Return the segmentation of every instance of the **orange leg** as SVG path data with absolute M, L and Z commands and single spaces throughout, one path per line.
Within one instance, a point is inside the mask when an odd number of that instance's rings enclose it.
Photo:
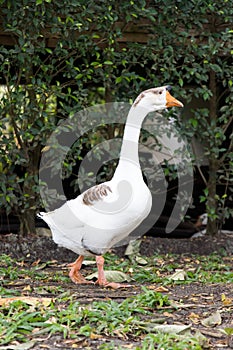
M 84 261 L 84 256 L 80 255 L 76 261 L 68 265 L 69 268 L 71 268 L 69 274 L 69 276 L 74 283 L 79 284 L 88 284 L 93 282 L 88 281 L 84 278 L 80 272 L 80 270 L 82 265 L 83 259 Z
M 98 278 L 96 282 L 96 284 L 98 284 L 101 286 L 109 287 L 115 289 L 121 288 L 125 288 L 132 287 L 131 285 L 127 285 L 114 282 L 108 282 L 105 276 L 103 267 L 104 265 L 104 258 L 101 256 L 96 256 L 96 260 L 98 271 Z

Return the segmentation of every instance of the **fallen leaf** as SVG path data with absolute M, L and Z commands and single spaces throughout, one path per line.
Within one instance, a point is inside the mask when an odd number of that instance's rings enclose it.
M 218 310 L 212 314 L 208 317 L 202 320 L 201 323 L 203 326 L 208 327 L 215 327 L 216 325 L 220 325 L 222 321 L 220 312 Z
M 32 286 L 28 285 L 24 287 L 23 290 L 24 291 L 31 291 L 31 287 Z
M 133 344 L 124 344 L 124 348 L 129 349 L 135 349 L 135 345 Z
M 109 271 L 105 271 L 105 276 L 108 282 L 118 282 L 118 283 L 127 281 L 127 282 L 131 281 L 131 278 L 126 274 L 120 271 L 114 270 L 107 270 Z M 87 280 L 97 279 L 98 277 L 98 272 L 96 272 L 91 274 L 86 277 Z
M 183 334 L 188 332 L 191 328 L 191 324 L 189 325 L 157 325 L 153 327 L 153 331 L 158 331 L 163 333 L 176 334 Z
M 90 334 L 90 339 L 94 340 L 102 338 L 102 335 L 93 333 Z
M 49 324 L 56 324 L 57 322 L 57 318 L 53 316 L 52 315 L 49 319 L 44 322 L 44 323 Z
M 10 344 L 6 346 L 0 346 L 0 350 L 28 350 L 32 348 L 36 343 L 36 341 L 30 341 L 25 343 L 14 345 L 10 345 Z
M 191 318 L 195 318 L 199 319 L 201 317 L 199 315 L 193 312 L 192 311 L 188 317 Z
M 193 304 L 195 303 L 186 304 L 180 303 L 176 301 L 172 300 L 170 300 L 170 304 L 172 307 L 180 309 L 180 308 L 183 309 L 197 307 L 201 307 L 205 308 L 206 306 L 207 305 L 201 304 Z
M 231 306 L 233 303 L 233 298 L 229 298 L 225 296 L 227 295 L 223 294 L 222 293 L 221 298 L 222 302 L 224 306 Z
M 186 279 L 187 275 L 185 271 L 181 269 L 176 269 L 176 272 L 168 278 L 174 281 L 178 281 L 181 280 L 181 281 Z
M 146 260 L 140 256 L 136 256 L 135 258 L 136 262 L 140 265 L 144 265 L 143 266 L 148 264 L 147 260 Z
M 219 329 L 219 331 L 215 330 L 205 329 L 201 329 L 201 332 L 206 335 L 209 336 L 216 338 L 220 338 L 222 337 L 222 333 L 221 333 Z
M 160 286 L 154 289 L 156 292 L 167 292 L 170 290 L 162 286 Z
M 153 290 L 157 292 L 168 292 L 169 290 L 169 289 L 162 286 L 159 286 L 157 287 L 153 285 L 146 287 L 151 290 Z
M 197 314 L 193 312 L 191 312 L 188 316 L 188 317 L 193 323 L 198 324 L 199 322 L 200 316 Z
M 126 337 L 127 336 L 120 331 L 121 330 L 115 329 L 113 332 L 117 337 L 125 339 Z
M 42 304 L 45 306 L 49 306 L 52 301 L 52 298 L 39 298 L 35 297 L 19 296 L 15 296 L 17 297 L 1 298 L 0 299 L 0 306 L 5 305 L 7 306 L 8 305 L 13 302 L 17 301 L 21 301 L 29 305 L 35 306 L 38 304 Z
M 35 261 L 32 263 L 32 266 L 38 266 L 39 262 L 40 264 L 41 259 L 39 259 Z
M 184 258 L 183 260 L 186 262 L 190 262 L 193 261 L 189 258 Z
M 139 253 L 140 247 L 142 240 L 138 239 L 134 239 L 129 242 L 124 254 L 128 256 L 132 255 L 134 256 Z

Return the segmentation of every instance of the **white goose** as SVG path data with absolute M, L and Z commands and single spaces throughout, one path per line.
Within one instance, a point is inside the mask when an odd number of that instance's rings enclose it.
M 129 111 L 125 127 L 119 162 L 114 175 L 110 181 L 94 186 L 83 193 L 73 200 L 68 201 L 58 209 L 46 213 L 42 211 L 39 215 L 49 226 L 52 232 L 54 242 L 61 246 L 71 250 L 79 255 L 78 259 L 73 263 L 68 266 L 71 268 L 69 275 L 71 279 L 74 283 L 89 283 L 80 273 L 81 266 L 85 255 L 96 256 L 96 260 L 98 271 L 98 279 L 96 283 L 102 286 L 108 286 L 114 288 L 124 287 L 128 286 L 113 282 L 108 282 L 105 277 L 103 268 L 104 262 L 102 255 L 114 245 L 129 235 L 148 215 L 151 209 L 152 201 L 151 194 L 143 179 L 138 156 L 138 142 L 142 123 L 144 119 L 149 112 L 160 110 L 173 106 L 182 107 L 182 103 L 170 95 L 170 86 L 163 86 L 144 91 L 137 97 Z

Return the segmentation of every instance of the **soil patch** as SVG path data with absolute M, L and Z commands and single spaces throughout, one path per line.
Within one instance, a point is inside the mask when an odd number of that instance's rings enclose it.
M 233 254 L 233 233 L 222 233 L 213 237 L 205 236 L 198 238 L 171 239 L 167 238 L 144 236 L 141 243 L 140 250 L 141 255 L 151 256 L 157 253 L 160 254 L 183 254 L 190 255 L 194 254 L 203 255 L 208 255 L 215 252 L 222 256 L 226 255 Z M 8 254 L 12 257 L 17 259 L 24 258 L 30 261 L 34 261 L 38 259 L 42 261 L 46 261 L 55 259 L 61 262 L 68 262 L 76 259 L 77 255 L 69 250 L 57 246 L 50 237 L 38 236 L 20 237 L 16 234 L 0 235 L 0 252 Z M 123 246 L 112 249 L 113 252 L 120 256 L 124 256 L 126 246 Z

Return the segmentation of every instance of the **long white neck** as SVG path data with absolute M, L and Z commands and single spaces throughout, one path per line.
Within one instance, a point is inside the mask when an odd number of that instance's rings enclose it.
M 138 107 L 133 105 L 130 110 L 127 119 L 125 127 L 124 132 L 121 150 L 119 162 L 116 170 L 114 176 L 121 176 L 126 177 L 139 175 L 142 176 L 139 160 L 138 151 L 138 145 L 141 127 L 144 119 L 149 111 L 146 109 Z

